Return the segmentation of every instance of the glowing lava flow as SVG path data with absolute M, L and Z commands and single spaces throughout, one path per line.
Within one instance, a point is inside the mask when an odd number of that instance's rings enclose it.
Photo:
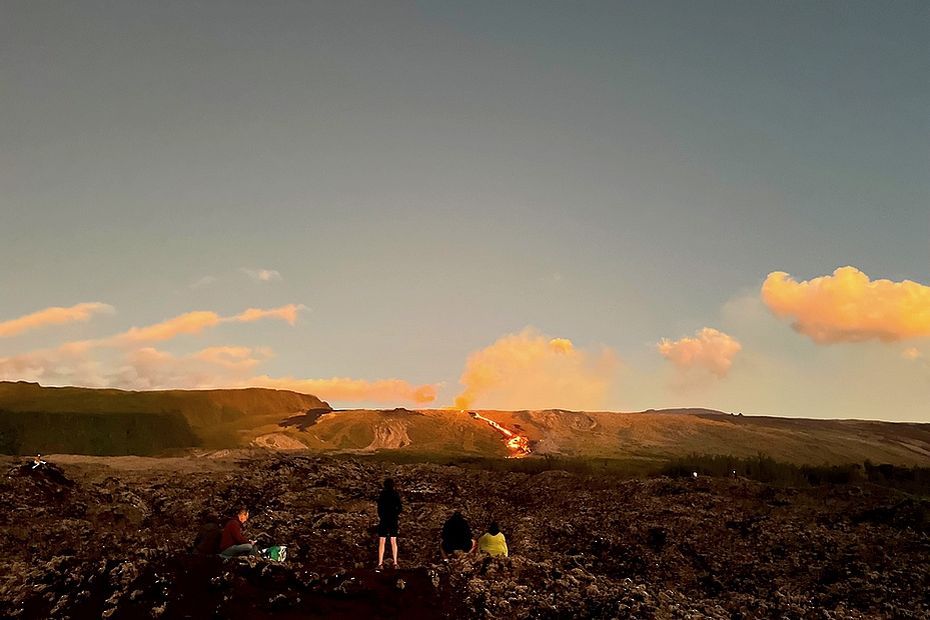
M 506 458 L 521 458 L 526 456 L 531 452 L 528 438 L 518 434 L 504 427 L 495 421 L 485 417 L 476 412 L 469 412 L 470 415 L 476 419 L 484 421 L 490 426 L 502 434 L 506 439 L 505 444 L 512 453 Z

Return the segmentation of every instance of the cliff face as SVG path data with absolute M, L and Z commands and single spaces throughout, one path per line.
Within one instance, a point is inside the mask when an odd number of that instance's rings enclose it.
M 247 415 L 265 415 L 276 414 L 282 411 L 297 412 L 313 409 L 329 408 L 328 404 L 314 396 L 295 392 L 262 388 L 195 390 L 136 391 L 71 387 L 45 387 L 35 383 L 0 381 L 0 409 L 8 411 L 38 411 L 88 413 L 107 413 L 111 412 L 144 413 L 178 412 L 193 418 L 201 417 L 208 422 L 211 415 L 217 416 L 213 421 L 221 421 L 225 411 L 226 417 L 235 417 L 236 413 Z

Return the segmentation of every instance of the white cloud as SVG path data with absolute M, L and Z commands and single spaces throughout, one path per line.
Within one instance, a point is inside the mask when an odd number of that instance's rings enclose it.
M 197 289 L 205 287 L 210 285 L 216 282 L 217 278 L 211 275 L 207 275 L 200 278 L 189 285 L 189 289 Z
M 256 282 L 261 282 L 280 281 L 283 279 L 281 275 L 277 270 L 263 269 L 252 269 L 243 267 L 240 271 Z

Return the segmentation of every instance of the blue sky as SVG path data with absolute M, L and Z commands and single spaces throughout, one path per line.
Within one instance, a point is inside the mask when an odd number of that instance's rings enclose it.
M 569 338 L 579 350 L 611 349 L 621 361 L 602 404 L 610 409 L 693 404 L 788 415 L 845 415 L 925 420 L 930 374 L 919 359 L 900 360 L 903 349 L 925 350 L 925 336 L 886 342 L 815 344 L 759 304 L 759 288 L 773 270 L 807 281 L 850 264 L 871 277 L 930 284 L 930 126 L 930 6 L 919 2 L 507 2 L 45 3 L 7 2 L 0 11 L 0 187 L 1 323 L 52 306 L 102 301 L 116 312 L 0 339 L 0 359 L 83 338 L 98 338 L 200 309 L 231 317 L 247 308 L 305 304 L 298 321 L 233 324 L 159 345 L 176 356 L 214 345 L 270 348 L 259 372 L 270 377 L 400 379 L 416 384 L 439 384 L 436 406 L 451 403 L 468 355 L 531 325 L 547 337 Z M 655 347 L 661 338 L 680 339 L 705 326 L 722 330 L 743 344 L 727 377 L 681 382 Z M 851 366 L 862 371 L 884 398 L 848 390 Z M 255 282 L 242 269 L 276 270 L 281 278 Z M 770 371 L 754 356 L 777 361 L 785 375 Z M 893 393 L 896 412 L 873 413 Z

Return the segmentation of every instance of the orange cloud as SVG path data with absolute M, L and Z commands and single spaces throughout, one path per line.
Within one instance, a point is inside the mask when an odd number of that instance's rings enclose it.
M 254 349 L 249 347 L 219 346 L 205 349 L 189 355 L 178 356 L 150 347 L 137 348 L 125 352 L 117 368 L 108 376 L 108 385 L 136 389 L 166 389 L 173 388 L 196 389 L 238 386 L 244 382 L 255 367 L 270 356 L 270 351 L 265 348 Z
M 706 327 L 697 331 L 694 338 L 685 337 L 674 342 L 664 337 L 657 346 L 659 353 L 683 371 L 693 368 L 703 368 L 720 378 L 725 377 L 732 365 L 733 359 L 743 346 L 734 338 L 713 328 Z
M 229 346 L 208 347 L 190 355 L 176 355 L 148 346 L 127 349 L 82 349 L 59 347 L 0 359 L 0 379 L 37 381 L 49 385 L 79 385 L 95 387 L 115 387 L 129 389 L 189 389 L 251 387 L 263 387 L 291 390 L 315 395 L 325 400 L 340 402 L 366 402 L 392 404 L 407 403 L 420 405 L 435 401 L 437 385 L 414 385 L 399 379 L 370 381 L 346 378 L 318 379 L 273 378 L 266 375 L 250 377 L 255 367 L 272 355 L 270 349 Z
M 436 400 L 437 385 L 416 385 L 397 379 L 371 381 L 347 378 L 315 379 L 275 378 L 264 375 L 252 377 L 255 367 L 273 355 L 269 348 L 225 345 L 207 347 L 188 355 L 177 355 L 151 347 L 150 343 L 166 341 L 185 334 L 196 334 L 223 323 L 246 323 L 267 319 L 283 320 L 293 325 L 304 306 L 292 304 L 270 309 L 251 308 L 226 318 L 212 311 L 189 312 L 155 324 L 139 327 L 102 339 L 67 342 L 56 348 L 38 350 L 9 357 L 0 357 L 0 379 L 39 381 L 48 385 L 76 385 L 138 389 L 191 389 L 254 386 L 300 391 L 338 402 L 406 403 L 425 404 Z M 33 319 L 7 327 L 9 334 L 40 324 L 63 321 L 56 319 L 59 315 L 48 312 L 44 321 Z M 95 308 L 76 308 L 74 316 L 80 317 L 79 311 L 92 312 Z
M 293 325 L 302 306 L 291 304 L 279 308 L 265 309 L 252 308 L 232 317 L 223 317 L 212 311 L 189 312 L 155 324 L 133 328 L 106 338 L 66 342 L 56 348 L 37 350 L 0 359 L 0 379 L 40 381 L 52 385 L 73 384 L 77 385 L 125 387 L 133 389 L 219 387 L 245 380 L 258 364 L 272 355 L 269 349 L 228 346 L 209 347 L 190 355 L 177 356 L 152 348 L 150 343 L 166 341 L 185 334 L 196 334 L 225 322 L 251 322 L 268 318 L 283 320 Z
M 251 368 L 272 355 L 270 349 L 263 347 L 255 348 L 236 346 L 216 346 L 203 349 L 190 356 L 190 358 L 231 369 L 244 369 Z
M 798 282 L 783 272 L 770 272 L 762 286 L 761 293 L 763 301 L 775 315 L 781 318 L 791 317 L 793 328 L 819 344 L 876 340 L 887 342 L 930 336 L 930 287 L 908 280 L 896 282 L 885 279 L 873 280 L 853 266 L 837 268 L 832 274 Z
M 95 302 L 77 304 L 70 307 L 51 307 L 4 322 L 0 322 L 0 338 L 14 336 L 27 331 L 50 325 L 57 325 L 75 322 L 87 322 L 94 314 L 113 313 L 115 308 L 107 304 Z
M 550 339 L 530 327 L 517 334 L 506 335 L 491 345 L 470 355 L 459 381 L 465 387 L 455 400 L 455 408 L 466 409 L 480 401 L 482 405 L 504 408 L 558 408 L 593 409 L 602 408 L 618 363 L 614 353 L 606 348 L 596 354 L 577 349 L 570 340 L 562 338 Z
M 98 342 L 103 345 L 112 344 L 128 344 L 163 341 L 172 339 L 183 334 L 196 334 L 208 328 L 218 325 L 223 320 L 217 313 L 210 311 L 192 311 L 158 323 L 143 327 L 133 327 L 122 333 Z
M 225 320 L 233 322 L 251 322 L 268 318 L 275 318 L 283 320 L 292 325 L 296 324 L 297 316 L 299 311 L 305 309 L 305 306 L 296 304 L 290 304 L 279 308 L 265 309 L 250 308 L 240 314 Z
M 271 353 L 267 348 L 227 347 L 211 347 L 189 355 L 175 355 L 148 346 L 125 348 L 108 348 L 76 347 L 64 345 L 55 349 L 43 349 L 0 359 L 0 379 L 36 381 L 51 385 L 74 385 L 116 387 L 134 389 L 222 387 L 245 380 L 258 364 L 270 357 Z
M 371 381 L 347 378 L 315 379 L 296 379 L 291 377 L 273 378 L 265 375 L 251 378 L 247 381 L 249 386 L 288 390 L 311 394 L 328 401 L 357 402 L 372 402 L 392 404 L 401 403 L 426 404 L 434 401 L 436 397 L 436 386 L 428 384 L 424 385 L 413 385 L 404 380 L 392 379 Z
M 295 304 L 290 304 L 278 308 L 266 309 L 251 308 L 231 317 L 222 317 L 213 311 L 195 311 L 186 313 L 158 323 L 143 327 L 134 327 L 122 333 L 100 340 L 74 344 L 89 344 L 95 346 L 110 346 L 131 345 L 169 340 L 181 335 L 199 333 L 222 323 L 233 322 L 247 323 L 265 319 L 281 319 L 292 325 L 296 323 L 298 312 L 305 307 Z
M 35 381 L 53 385 L 63 385 L 70 384 L 90 386 L 106 385 L 106 380 L 99 361 L 87 355 L 87 349 L 60 347 L 56 349 L 44 349 L 0 358 L 0 380 L 20 380 Z

